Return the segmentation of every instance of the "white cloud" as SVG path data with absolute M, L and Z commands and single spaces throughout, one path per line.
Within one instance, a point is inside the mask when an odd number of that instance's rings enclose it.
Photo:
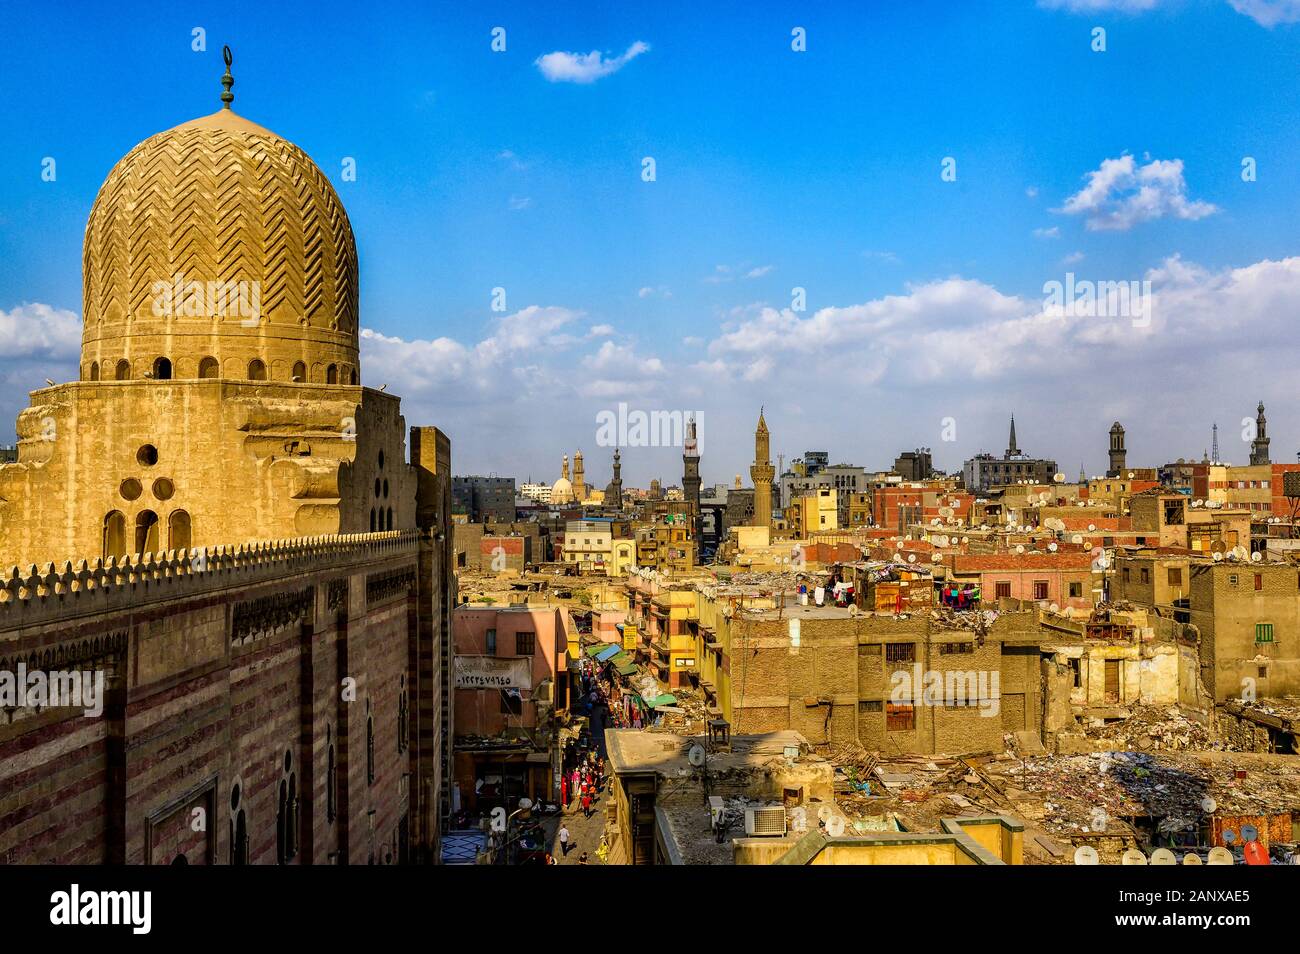
M 1025 193 L 1027 197 L 1031 198 L 1036 198 L 1039 192 L 1038 188 L 1035 186 L 1030 186 L 1025 189 Z
M 26 303 L 8 311 L 0 310 L 0 358 L 47 358 L 63 361 L 76 361 L 80 352 L 82 325 L 80 319 L 72 312 L 39 303 Z
M 1228 0 L 1235 11 L 1249 17 L 1266 28 L 1271 28 L 1280 24 L 1288 24 L 1300 22 L 1300 0 Z
M 1038 6 L 1045 9 L 1062 10 L 1077 14 L 1091 14 L 1113 12 L 1125 14 L 1141 14 L 1152 10 L 1161 5 L 1172 6 L 1167 0 L 1038 0 Z M 1265 28 L 1272 28 L 1278 25 L 1300 22 L 1300 0 L 1227 0 L 1228 4 L 1237 12 L 1249 17 Z
M 1155 8 L 1161 0 L 1037 0 L 1040 8 L 1064 10 L 1073 13 L 1089 13 L 1116 12 L 1132 14 L 1145 12 Z
M 513 211 L 518 211 L 526 209 L 530 207 L 532 201 L 530 197 L 524 196 L 518 196 L 512 195 L 509 200 L 509 208 Z
M 509 165 L 512 170 L 519 171 L 524 171 L 529 167 L 512 150 L 506 149 L 501 151 L 497 155 L 497 159 Z
M 1058 211 L 1070 215 L 1085 215 L 1088 230 L 1112 230 L 1125 231 L 1139 223 L 1169 217 L 1186 220 L 1198 220 L 1219 210 L 1209 202 L 1187 199 L 1182 160 L 1152 160 L 1139 167 L 1131 154 L 1126 154 L 1116 158 L 1103 160 L 1099 168 L 1086 174 L 1087 184 L 1080 191 L 1069 197 Z
M 1040 239 L 1055 238 L 1059 237 L 1059 227 L 1054 226 L 1049 228 L 1037 228 L 1033 230 L 1033 236 Z
M 545 54 L 537 59 L 535 63 L 546 79 L 552 82 L 572 82 L 582 84 L 590 84 L 601 78 L 615 73 L 634 58 L 650 50 L 649 45 L 639 40 L 632 43 L 624 53 L 616 57 L 609 57 L 599 51 L 582 54 L 578 53 L 557 51 Z
M 1075 251 L 1063 257 L 1062 262 L 1063 265 L 1072 265 L 1084 260 L 1086 256 L 1080 251 Z
M 645 299 L 656 297 L 666 299 L 673 297 L 670 289 L 661 285 L 656 287 L 648 286 L 644 286 L 638 290 L 638 298 Z
M 755 279 L 766 275 L 773 271 L 775 266 L 771 265 L 764 265 L 750 269 L 745 276 L 748 279 Z
M 1208 442 L 1209 423 L 1250 415 L 1261 397 L 1269 407 L 1277 459 L 1286 459 L 1300 440 L 1300 426 L 1285 413 L 1300 352 L 1289 324 L 1300 309 L 1300 257 L 1261 261 L 1234 268 L 1209 268 L 1173 255 L 1145 273 L 1110 275 L 1078 273 L 1078 279 L 1150 280 L 1155 309 L 1148 328 L 1125 319 L 1065 318 L 1050 313 L 1034 290 L 1015 294 L 974 278 L 951 276 L 900 288 L 897 293 L 799 314 L 759 302 L 737 306 L 690 330 L 672 360 L 569 307 L 533 305 L 450 335 L 408 340 L 367 327 L 361 334 L 363 382 L 401 397 L 407 422 L 442 427 L 452 438 L 456 473 L 487 471 L 555 479 L 562 450 L 595 441 L 595 414 L 625 400 L 640 408 L 704 410 L 707 433 L 706 481 L 728 479 L 748 465 L 758 404 L 767 404 L 776 453 L 820 445 L 865 466 L 886 466 L 900 448 L 933 445 L 941 466 L 952 469 L 975 451 L 1003 447 L 1006 412 L 1015 409 L 1022 446 L 1075 467 L 1081 455 L 1093 466 L 1104 461 L 1105 429 L 1117 418 L 1130 428 L 1131 461 L 1149 466 L 1196 453 Z M 46 376 L 61 381 L 75 378 L 81 324 L 73 313 L 39 305 L 26 305 L 0 314 L 0 406 L 9 423 Z M 680 472 L 680 449 L 624 449 L 625 479 L 642 483 L 656 475 L 671 483 Z M 608 478 L 608 455 L 591 453 L 587 473 L 597 487 Z M 866 433 L 845 424 L 852 409 L 868 409 L 875 423 Z M 959 442 L 942 443 L 939 420 L 950 415 L 958 421 Z M 1152 416 L 1151 393 L 1170 411 Z M 1115 389 L 1116 381 L 1141 381 L 1141 388 Z M 1245 461 L 1246 452 L 1235 446 L 1227 458 Z

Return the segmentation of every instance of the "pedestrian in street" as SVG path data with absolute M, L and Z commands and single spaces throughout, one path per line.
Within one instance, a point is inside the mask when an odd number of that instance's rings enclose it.
M 563 855 L 566 857 L 570 849 L 570 833 L 566 825 L 562 822 L 559 832 L 559 838 Z
M 584 816 L 590 819 L 591 813 L 591 794 L 589 789 L 583 791 L 581 803 Z
M 580 855 L 578 864 L 584 865 L 588 864 L 588 855 L 584 850 Z

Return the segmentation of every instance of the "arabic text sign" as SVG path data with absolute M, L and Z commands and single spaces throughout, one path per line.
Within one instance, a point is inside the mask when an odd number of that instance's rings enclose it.
M 526 689 L 531 687 L 531 660 L 527 658 L 514 659 L 485 656 L 468 656 L 456 655 L 454 659 L 455 688 L 501 688 Z

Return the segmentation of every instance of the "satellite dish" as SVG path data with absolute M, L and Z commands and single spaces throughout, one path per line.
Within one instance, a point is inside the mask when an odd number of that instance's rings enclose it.
M 1017 544 L 1014 551 L 1018 554 L 1022 554 L 1026 551 L 1022 544 Z
M 1216 846 L 1209 851 L 1207 864 L 1212 865 L 1234 865 L 1234 860 L 1232 854 L 1228 849 L 1220 846 Z
M 1223 554 L 1218 551 L 1213 551 L 1212 557 L 1215 562 L 1220 562 L 1223 558 Z
M 1078 847 L 1074 853 L 1074 863 L 1077 865 L 1099 865 L 1100 861 L 1099 856 L 1095 848 L 1086 845 Z
M 688 762 L 693 766 L 698 768 L 703 766 L 706 760 L 707 754 L 703 746 L 698 743 L 694 743 L 690 747 L 687 754 Z
M 1131 848 L 1123 853 L 1121 864 L 1125 866 L 1144 866 L 1148 864 L 1147 856 L 1140 850 L 1136 848 Z
M 895 552 L 893 556 L 893 562 L 902 562 L 902 556 L 900 552 Z
M 909 553 L 907 559 L 909 563 L 916 563 L 916 554 L 912 553 Z
M 1095 531 L 1096 529 L 1095 525 L 1091 523 L 1090 523 L 1087 528 L 1089 532 Z
M 1053 475 L 1053 481 L 1057 483 L 1063 483 L 1066 479 L 1064 474 L 1059 472 Z
M 942 562 L 942 554 L 938 553 L 934 553 L 932 556 L 932 562 L 937 563 Z
M 848 608 L 848 614 L 850 617 L 854 617 L 858 616 L 860 611 L 856 604 L 851 604 Z
M 1203 864 L 1202 860 L 1198 854 L 1189 851 L 1183 858 L 1182 863 L 1184 866 L 1191 865 L 1198 866 Z
M 1150 864 L 1155 865 L 1177 865 L 1177 860 L 1173 852 L 1166 848 L 1158 848 L 1151 854 Z
M 1241 832 L 1241 837 L 1243 842 L 1252 842 L 1258 840 L 1258 831 L 1255 826 L 1250 824 L 1242 825 Z
M 1239 837 L 1234 829 L 1224 829 L 1221 836 L 1226 845 L 1230 846 L 1234 845 L 1238 842 Z
M 1058 612 L 1059 608 L 1058 604 L 1054 602 L 1049 605 L 1050 612 L 1054 613 Z
M 833 837 L 838 837 L 844 834 L 845 826 L 844 816 L 836 814 L 826 820 L 826 830 L 829 835 Z
M 968 543 L 969 538 L 965 536 L 961 537 L 961 542 L 964 544 Z
M 1211 796 L 1207 795 L 1200 800 L 1200 809 L 1206 814 L 1213 814 L 1217 808 L 1217 801 Z
M 1260 562 L 1262 559 L 1262 554 L 1257 551 L 1252 552 L 1250 558 L 1252 562 Z
M 1071 538 L 1071 542 L 1075 544 L 1082 544 L 1084 540 L 1083 536 L 1080 534 L 1074 534 Z
M 1055 552 L 1058 550 L 1058 546 L 1056 542 L 1051 542 L 1048 546 L 1049 552 Z

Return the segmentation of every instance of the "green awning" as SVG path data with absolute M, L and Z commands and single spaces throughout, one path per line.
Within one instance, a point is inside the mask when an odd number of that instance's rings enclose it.
M 646 704 L 653 708 L 666 705 L 674 705 L 677 701 L 676 697 L 670 693 L 658 695 L 655 699 L 646 700 Z
M 633 663 L 629 662 L 617 667 L 618 674 L 625 676 L 633 675 L 638 671 L 638 667 Z

